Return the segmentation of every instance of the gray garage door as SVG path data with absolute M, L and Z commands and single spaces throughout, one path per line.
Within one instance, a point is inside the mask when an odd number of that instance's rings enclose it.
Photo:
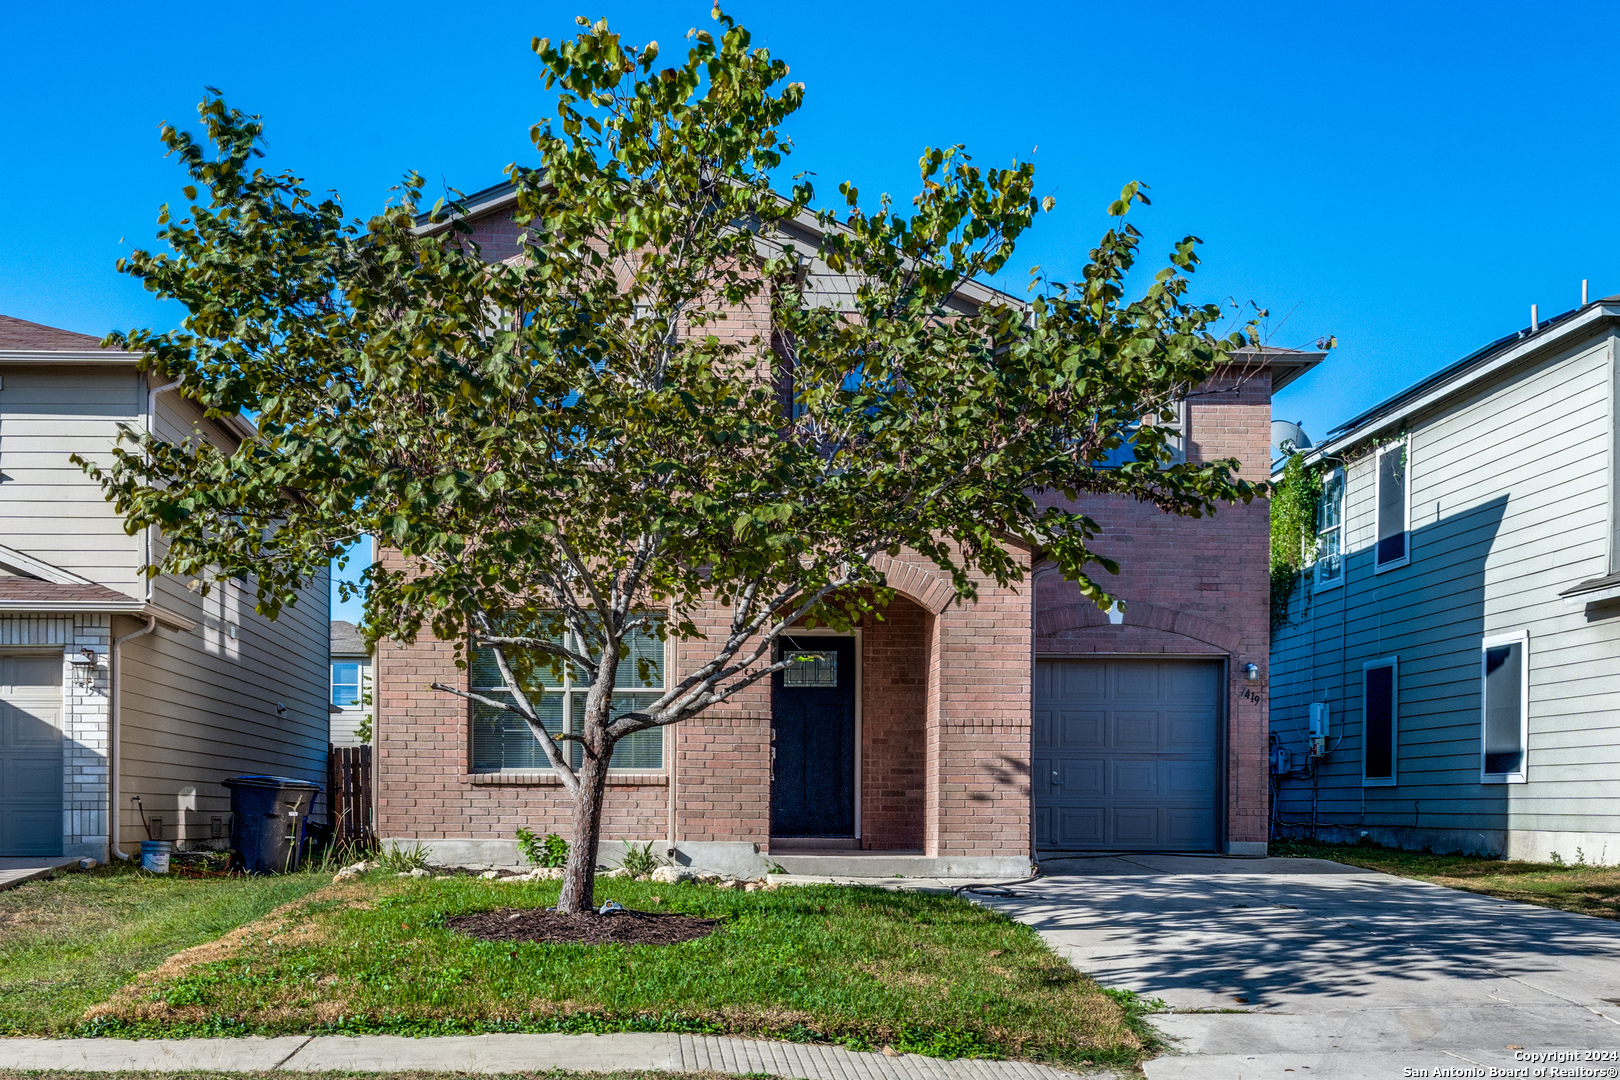
M 1032 734 L 1033 789 L 1037 848 L 1050 850 L 1214 851 L 1218 841 L 1220 664 L 1208 662 L 1127 660 L 1037 661 Z
M 62 854 L 63 820 L 62 659 L 58 656 L 0 656 L 0 856 L 53 856 Z

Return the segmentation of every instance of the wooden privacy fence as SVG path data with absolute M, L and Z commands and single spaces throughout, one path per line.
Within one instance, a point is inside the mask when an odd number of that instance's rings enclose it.
M 328 787 L 330 814 L 333 825 L 333 840 L 369 845 L 374 843 L 373 823 L 372 747 L 368 745 L 352 747 L 329 747 Z

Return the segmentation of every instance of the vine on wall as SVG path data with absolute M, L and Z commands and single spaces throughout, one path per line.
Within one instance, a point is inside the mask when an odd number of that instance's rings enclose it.
M 1317 504 L 1323 486 L 1319 471 L 1304 469 L 1302 455 L 1296 452 L 1289 457 L 1280 480 L 1274 486 L 1270 503 L 1270 577 L 1271 629 L 1273 634 L 1289 624 L 1289 607 L 1301 580 L 1301 572 L 1315 554 Z

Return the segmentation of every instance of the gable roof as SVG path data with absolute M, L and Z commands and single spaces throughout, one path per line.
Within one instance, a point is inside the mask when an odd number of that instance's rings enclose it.
M 518 199 L 517 184 L 510 179 L 461 197 L 466 211 L 435 222 L 429 212 L 419 213 L 415 219 L 417 233 L 430 235 L 449 227 L 454 220 L 470 221 L 515 205 Z M 1275 392 L 1295 380 L 1324 359 L 1327 353 L 1263 346 L 1256 350 L 1240 349 L 1240 356 L 1258 357 L 1271 372 L 1271 391 Z M 968 280 L 956 295 L 979 305 L 993 298 L 1012 307 L 1029 310 L 1030 302 L 977 280 Z M 824 228 L 813 211 L 803 210 L 783 226 L 783 230 L 810 244 L 816 244 Z
M 1522 328 L 1493 341 L 1366 410 L 1328 432 L 1326 437 L 1303 456 L 1306 464 L 1335 455 L 1360 440 L 1396 426 L 1442 400 L 1485 383 L 1504 370 L 1536 354 L 1548 353 L 1579 340 L 1602 326 L 1620 321 L 1620 293 L 1542 320 L 1538 326 Z M 1274 478 L 1280 472 L 1281 462 L 1273 474 Z
M 346 620 L 331 620 L 330 625 L 330 643 L 329 650 L 332 656 L 368 656 L 371 651 L 364 638 L 354 623 Z
M 101 339 L 91 336 L 44 325 L 0 314 L 0 350 L 31 351 L 84 351 L 102 349 Z

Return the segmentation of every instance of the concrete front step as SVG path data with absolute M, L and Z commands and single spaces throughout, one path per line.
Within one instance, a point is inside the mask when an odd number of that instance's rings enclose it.
M 979 857 L 899 854 L 876 851 L 842 851 L 822 853 L 772 853 L 766 857 L 789 874 L 799 876 L 845 878 L 942 878 L 990 882 L 1014 880 L 1029 876 L 1032 864 L 1027 856 Z

